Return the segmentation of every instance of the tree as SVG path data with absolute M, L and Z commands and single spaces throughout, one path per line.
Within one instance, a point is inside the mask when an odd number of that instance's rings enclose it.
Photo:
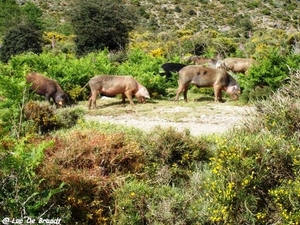
M 11 56 L 19 54 L 26 52 L 41 53 L 42 51 L 42 31 L 34 24 L 29 22 L 25 22 L 20 24 L 13 27 L 9 30 L 8 31 L 4 37 L 2 45 L 0 49 L 0 57 L 1 61 L 6 62 L 11 58 Z
M 76 48 L 76 52 L 79 57 L 95 50 L 102 50 L 106 48 L 110 50 L 119 50 L 127 46 L 129 39 L 129 33 L 133 28 L 135 24 L 137 14 L 131 6 L 124 3 L 120 0 L 104 0 L 100 1 L 96 0 L 92 0 L 86 1 L 82 0 L 78 0 L 72 11 L 71 17 L 71 21 L 74 28 L 74 32 L 76 36 L 75 40 Z

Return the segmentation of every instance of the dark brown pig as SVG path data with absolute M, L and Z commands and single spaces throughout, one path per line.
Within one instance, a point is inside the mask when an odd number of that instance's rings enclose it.
M 240 88 L 238 84 L 235 79 L 231 76 L 223 69 L 218 69 L 196 65 L 190 65 L 185 67 L 179 71 L 179 79 L 178 83 L 179 85 L 175 99 L 176 102 L 179 98 L 179 94 L 183 91 L 184 99 L 187 102 L 187 93 L 189 85 L 193 84 L 199 88 L 202 87 L 213 87 L 214 89 L 215 101 L 223 102 L 222 95 L 222 90 L 224 90 L 230 95 L 232 99 L 237 100 L 240 92 Z
M 96 109 L 96 99 L 98 94 L 103 94 L 107 96 L 114 96 L 118 94 L 122 94 L 122 102 L 125 103 L 125 97 L 127 97 L 132 105 L 134 104 L 132 98 L 133 94 L 137 98 L 140 103 L 145 103 L 145 99 L 150 97 L 148 90 L 131 76 L 126 76 L 106 75 L 102 75 L 100 76 L 96 76 L 90 79 L 88 83 L 91 90 L 91 95 L 89 99 L 89 110 L 93 104 Z
M 30 90 L 39 95 L 44 96 L 46 100 L 50 102 L 50 98 L 52 98 L 55 103 L 59 106 L 63 106 L 66 102 L 67 97 L 65 93 L 62 89 L 57 81 L 46 77 L 38 73 L 33 72 L 26 75 L 26 83 L 31 84 L 30 89 Z

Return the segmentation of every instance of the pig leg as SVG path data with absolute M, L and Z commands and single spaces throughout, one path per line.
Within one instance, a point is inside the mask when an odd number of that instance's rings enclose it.
M 222 87 L 219 85 L 214 85 L 214 92 L 215 98 L 215 102 L 224 102 L 222 98 Z
M 125 104 L 125 99 L 126 97 L 124 93 L 122 95 L 122 103 Z
M 49 102 L 50 102 L 50 97 L 52 97 L 48 94 L 45 95 L 45 100 Z M 53 98 L 54 102 L 56 101 L 54 100 Z
M 184 98 L 184 101 L 187 102 L 188 102 L 187 99 L 187 95 L 188 87 L 184 88 L 183 94 Z
M 128 99 L 131 105 L 135 105 L 134 104 L 132 97 L 132 92 L 131 91 L 127 91 L 122 95 L 125 95 Z M 125 98 L 124 101 L 125 103 Z
M 185 86 L 181 84 L 179 84 L 179 87 L 178 87 L 176 96 L 174 100 L 174 101 L 178 101 L 180 93 L 184 92 L 187 92 Z M 186 93 L 185 94 L 186 97 Z
M 93 105 L 95 109 L 96 107 L 96 102 L 97 96 L 99 92 L 95 91 L 93 91 L 89 99 L 89 108 L 90 110 L 92 105 Z

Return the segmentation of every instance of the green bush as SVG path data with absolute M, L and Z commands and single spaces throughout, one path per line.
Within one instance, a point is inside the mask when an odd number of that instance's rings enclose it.
M 152 136 L 145 140 L 145 147 L 144 147 L 148 154 L 147 157 L 147 165 L 146 170 L 149 177 L 154 176 L 158 176 L 163 169 L 169 170 L 170 177 L 167 179 L 163 179 L 166 183 L 179 183 L 183 180 L 188 178 L 189 174 L 193 167 L 196 162 L 202 162 L 208 161 L 210 154 L 208 147 L 204 140 L 195 140 L 190 136 L 188 132 L 184 133 L 176 131 L 172 128 L 166 129 L 162 129 L 158 128 L 152 132 Z
M 245 122 L 242 130 L 237 130 L 222 138 L 217 138 L 214 154 L 209 164 L 211 168 L 212 174 L 216 175 L 202 182 L 203 189 L 199 189 L 199 191 L 209 191 L 207 195 L 214 196 L 220 196 L 213 199 L 208 215 L 209 220 L 216 223 L 236 223 L 240 224 L 245 223 L 266 224 L 267 222 L 294 223 L 299 220 L 298 208 L 298 204 L 293 204 L 292 201 L 297 201 L 298 197 L 294 189 L 286 189 L 293 187 L 299 191 L 298 180 L 299 156 L 299 143 L 298 139 L 299 127 L 298 123 L 299 119 L 299 113 L 296 106 L 299 102 L 299 98 L 297 89 L 299 80 L 299 70 L 291 74 L 291 80 L 289 84 L 283 88 L 279 89 L 270 99 L 257 102 L 256 106 L 259 114 L 252 120 Z M 205 187 L 211 187 L 207 190 Z M 205 202 L 203 204 L 209 204 Z
M 61 129 L 71 128 L 72 126 L 76 125 L 77 121 L 83 116 L 84 112 L 81 108 L 74 108 L 56 109 L 55 105 L 50 105 L 49 103 L 44 101 L 42 102 L 37 102 L 29 101 L 25 106 L 24 110 L 25 118 L 28 121 L 32 122 L 35 128 L 36 132 L 43 134 L 47 133 L 54 130 Z
M 0 166 L 0 191 L 0 200 L 1 202 L 0 215 L 12 218 L 23 218 L 26 216 L 37 219 L 41 214 L 45 218 L 63 218 L 67 221 L 70 215 L 66 206 L 60 205 L 53 201 L 53 197 L 57 194 L 64 191 L 64 184 L 62 183 L 53 188 L 43 187 L 43 179 L 39 179 L 36 175 L 36 170 L 44 158 L 44 150 L 48 148 L 53 143 L 45 141 L 38 144 L 29 140 L 37 138 L 38 137 L 29 136 L 18 141 L 7 138 L 1 140 L 0 145 L 0 153 L 1 157 Z
M 114 195 L 115 212 L 113 218 L 113 224 L 153 224 L 187 224 L 195 222 L 191 221 L 187 218 L 189 201 L 190 195 L 184 192 L 182 189 L 167 185 L 151 185 L 147 182 L 134 180 L 128 180 L 121 185 L 115 190 Z
M 256 59 L 258 63 L 250 68 L 246 76 L 240 76 L 239 81 L 244 90 L 243 98 L 253 100 L 261 98 L 266 98 L 272 91 L 276 91 L 281 87 L 286 84 L 289 78 L 290 69 L 299 69 L 299 57 L 293 55 L 289 55 L 281 54 L 279 50 L 271 48 L 267 51 L 260 58 Z M 244 95 L 248 94 L 248 96 Z
M 42 33 L 40 29 L 35 24 L 29 23 L 21 23 L 9 29 L 4 38 L 2 46 L 0 49 L 0 59 L 4 62 L 8 62 L 8 61 L 12 56 L 26 52 L 41 53 L 42 51 Z
M 110 50 L 117 50 L 124 49 L 128 43 L 129 39 L 129 31 L 131 31 L 136 21 L 136 14 L 130 6 L 122 4 L 121 0 L 115 1 L 107 0 L 99 2 L 99 1 L 90 0 L 88 1 L 76 1 L 70 13 L 71 18 L 71 22 L 73 26 L 75 35 L 76 52 L 78 56 L 83 56 L 90 52 L 95 51 L 102 50 L 106 48 Z

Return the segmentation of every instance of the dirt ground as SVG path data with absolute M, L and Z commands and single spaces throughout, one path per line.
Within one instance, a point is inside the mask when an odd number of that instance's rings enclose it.
M 254 108 L 250 106 L 240 105 L 235 105 L 236 103 L 232 101 L 228 101 L 224 103 L 216 103 L 210 100 L 198 101 L 200 100 L 192 101 L 186 103 L 182 101 L 177 102 L 171 101 L 152 101 L 142 104 L 129 105 L 128 103 L 122 104 L 119 99 L 103 97 L 105 98 L 97 99 L 97 109 L 90 109 L 85 118 L 88 121 L 97 121 L 100 123 L 108 123 L 119 124 L 137 128 L 150 133 L 154 127 L 159 126 L 163 128 L 174 127 L 175 129 L 180 131 L 189 130 L 192 135 L 196 136 L 204 134 L 221 133 L 240 126 L 243 122 L 253 114 Z

